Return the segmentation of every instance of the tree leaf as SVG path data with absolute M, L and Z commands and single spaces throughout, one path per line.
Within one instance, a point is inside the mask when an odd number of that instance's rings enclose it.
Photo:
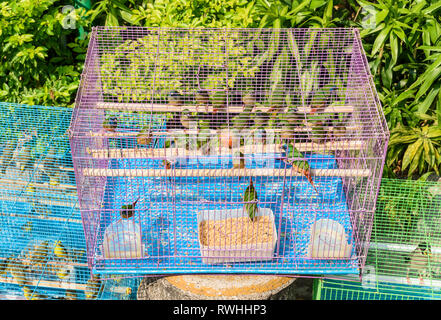
M 403 156 L 402 170 L 404 171 L 410 165 L 416 154 L 418 150 L 422 145 L 422 139 L 420 138 L 415 142 L 408 146 L 406 151 Z

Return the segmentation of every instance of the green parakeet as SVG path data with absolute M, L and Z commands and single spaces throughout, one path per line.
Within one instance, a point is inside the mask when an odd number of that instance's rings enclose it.
M 123 205 L 120 212 L 121 216 L 126 219 L 130 218 L 134 215 L 135 211 L 135 207 L 140 198 L 140 196 L 136 201 L 131 204 Z
M 243 196 L 243 201 L 246 202 L 254 201 L 258 200 L 257 193 L 253 184 L 253 180 L 250 176 L 250 183 L 246 189 Z M 257 202 L 252 202 L 254 203 L 245 203 L 244 208 L 248 214 L 249 218 L 253 221 L 258 210 Z
M 110 116 L 112 117 L 108 117 L 103 121 L 102 126 L 105 130 L 111 132 L 115 132 L 118 126 L 118 118 L 114 116 Z
M 298 159 L 297 160 L 293 160 L 293 158 L 304 158 L 303 154 L 298 151 L 294 146 L 294 145 L 290 143 L 282 145 L 282 149 L 286 152 L 287 162 L 293 166 L 297 171 L 305 176 L 309 182 L 313 187 L 317 193 L 318 195 L 319 193 L 315 186 L 310 173 L 310 168 L 309 164 L 306 160 L 302 160 Z
M 213 113 L 221 112 L 225 112 L 225 110 L 227 102 L 227 95 L 225 91 L 223 90 L 219 91 L 217 91 L 212 94 L 210 98 L 213 106 Z
M 310 104 L 311 108 L 310 113 L 313 114 L 318 113 L 322 113 L 325 108 L 332 102 L 333 97 L 334 97 L 337 90 L 337 87 L 330 85 L 325 85 L 325 86 L 313 93 L 312 96 Z

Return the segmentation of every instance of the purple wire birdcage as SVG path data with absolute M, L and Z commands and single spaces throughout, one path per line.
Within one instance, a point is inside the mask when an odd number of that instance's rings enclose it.
M 90 268 L 100 274 L 248 273 L 296 275 L 358 274 L 366 258 L 378 190 L 385 158 L 389 133 L 368 66 L 357 29 L 176 29 L 125 27 L 95 27 L 92 32 L 87 56 L 70 128 L 70 139 Z

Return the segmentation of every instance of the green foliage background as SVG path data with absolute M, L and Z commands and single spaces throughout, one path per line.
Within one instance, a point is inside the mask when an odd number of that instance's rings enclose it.
M 385 176 L 394 177 L 424 178 L 433 172 L 439 173 L 441 166 L 441 64 L 441 0 L 381 0 L 372 2 L 361 0 L 326 1 L 322 0 L 223 0 L 97 0 L 93 1 L 81 0 L 9 0 L 0 2 L 0 46 L 1 50 L 0 77 L 0 101 L 47 105 L 72 106 L 78 86 L 88 44 L 88 33 L 93 25 L 123 25 L 181 27 L 360 27 L 363 44 L 391 132 L 391 136 L 385 169 Z M 62 23 L 68 14 L 76 21 L 76 29 L 64 29 Z M 63 13 L 62 8 L 67 5 L 75 5 L 76 9 L 70 13 Z M 85 10 L 80 3 L 92 2 L 92 10 Z

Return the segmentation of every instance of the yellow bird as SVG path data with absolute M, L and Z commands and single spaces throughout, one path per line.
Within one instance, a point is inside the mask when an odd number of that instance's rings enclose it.
M 77 300 L 77 294 L 75 290 L 74 290 L 68 289 L 70 290 L 66 290 L 65 296 L 67 300 Z
M 98 279 L 90 279 L 87 281 L 86 288 L 84 291 L 87 300 L 93 300 L 97 298 L 102 289 L 102 284 L 100 280 Z
M 14 259 L 11 257 L 7 257 L 9 258 L 3 259 L 0 262 L 0 275 L 6 275 L 8 271 L 8 267 L 9 263 Z
M 33 223 L 30 221 L 29 221 L 23 225 L 22 224 L 22 228 L 23 232 L 30 232 L 32 231 Z
M 70 273 L 71 269 L 70 271 L 69 266 L 60 266 L 57 271 L 56 273 L 58 278 L 61 280 L 65 279 Z
M 56 257 L 63 259 L 69 260 L 68 252 L 64 246 L 61 241 L 56 241 L 55 244 L 54 249 L 54 253 Z
M 28 300 L 32 300 L 33 296 L 33 289 L 32 291 L 29 287 L 25 286 L 22 288 L 24 295 L 24 297 Z
M 27 285 L 30 284 L 30 280 L 28 279 L 27 275 L 29 272 L 29 268 L 23 264 L 20 260 L 14 259 L 16 260 L 11 261 L 8 266 L 8 269 L 12 276 L 15 281 L 22 287 Z
M 40 243 L 40 244 L 35 246 L 33 251 L 31 253 L 30 258 L 30 262 L 33 266 L 34 265 L 38 263 L 45 264 L 49 257 L 49 250 L 50 252 L 49 245 L 49 241 L 45 240 Z

